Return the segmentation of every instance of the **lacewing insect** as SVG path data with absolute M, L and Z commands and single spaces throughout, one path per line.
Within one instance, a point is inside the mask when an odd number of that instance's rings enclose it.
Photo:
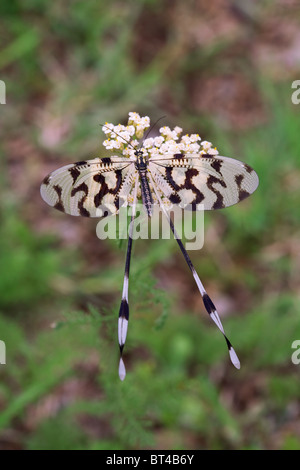
M 198 134 L 186 135 L 179 139 L 182 129 L 177 127 L 172 131 L 167 127 L 160 128 L 160 137 L 146 139 L 140 144 L 138 140 L 143 137 L 144 130 L 150 126 L 149 117 L 141 117 L 136 113 L 129 113 L 128 126 L 108 124 L 103 125 L 103 131 L 109 136 L 103 145 L 109 150 L 117 150 L 122 152 L 122 156 L 100 157 L 63 166 L 46 177 L 41 186 L 41 195 L 45 202 L 57 209 L 73 216 L 98 217 L 102 214 L 100 209 L 104 207 L 109 214 L 116 214 L 122 206 L 132 205 L 131 223 L 128 239 L 122 297 L 119 313 L 118 328 L 118 337 L 120 350 L 119 377 L 124 380 L 126 371 L 122 356 L 127 334 L 129 314 L 128 291 L 133 229 L 137 202 L 140 198 L 149 218 L 151 218 L 153 203 L 159 204 L 169 223 L 171 229 L 188 266 L 191 271 L 207 312 L 224 336 L 233 365 L 239 369 L 240 363 L 237 355 L 225 332 L 216 308 L 206 291 L 183 244 L 176 231 L 166 203 L 178 204 L 182 207 L 190 206 L 194 210 L 211 210 L 220 209 L 236 204 L 251 195 L 257 189 L 259 181 L 256 172 L 248 165 L 232 158 L 219 156 L 217 150 L 207 141 L 202 142 Z

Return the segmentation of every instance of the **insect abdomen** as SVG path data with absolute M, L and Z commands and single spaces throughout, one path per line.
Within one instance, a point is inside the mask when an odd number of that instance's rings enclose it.
M 153 216 L 152 215 L 152 207 L 153 201 L 151 191 L 150 189 L 148 180 L 146 176 L 146 171 L 141 171 L 140 169 L 139 173 L 140 175 L 141 187 L 142 201 L 145 208 L 149 217 Z

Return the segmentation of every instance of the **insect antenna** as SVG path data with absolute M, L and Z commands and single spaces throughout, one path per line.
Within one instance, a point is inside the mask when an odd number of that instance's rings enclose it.
M 144 142 L 147 138 L 150 133 L 159 121 L 163 119 L 164 118 L 166 118 L 165 114 L 163 117 L 162 115 L 159 119 L 158 118 L 155 122 L 151 127 L 144 138 L 143 139 L 143 144 Z

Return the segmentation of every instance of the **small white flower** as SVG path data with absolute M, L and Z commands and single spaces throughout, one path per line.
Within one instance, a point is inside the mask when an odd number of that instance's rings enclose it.
M 145 129 L 149 127 L 150 125 L 150 118 L 147 116 L 144 117 L 140 119 L 140 123 L 139 124 Z
M 174 130 L 176 133 L 178 135 L 182 133 L 183 129 L 178 126 L 177 125 L 174 129 Z
M 155 147 L 160 147 L 164 141 L 164 138 L 161 136 L 156 137 L 154 139 L 154 143 Z
M 206 141 L 202 141 L 201 146 L 202 144 L 203 149 L 206 150 L 210 149 L 212 146 L 211 142 Z
M 191 143 L 193 144 L 190 144 L 188 148 L 187 153 L 199 153 L 200 147 L 200 145 L 196 143 Z
M 131 141 L 131 145 L 134 147 L 138 147 L 139 143 L 140 142 L 136 139 L 135 139 Z
M 104 140 L 103 145 L 107 148 L 105 149 L 111 150 L 119 147 L 116 147 L 116 142 L 113 140 L 109 139 L 105 141 Z
M 130 124 L 134 125 L 134 123 L 138 122 L 140 118 L 140 115 L 138 113 L 134 112 L 129 112 L 129 118 L 128 122 L 129 126 Z
M 144 133 L 144 127 L 142 125 L 138 124 L 136 127 L 136 131 L 135 133 L 138 139 L 141 139 L 143 137 Z
M 128 125 L 126 128 L 126 129 L 130 136 L 133 136 L 135 133 L 135 127 L 132 125 Z
M 164 142 L 159 149 L 159 153 L 162 154 L 168 154 L 169 152 L 169 144 L 168 142 Z
M 131 137 L 128 132 L 124 131 L 123 131 L 119 133 L 118 134 L 116 138 L 116 140 L 122 143 L 126 143 L 130 142 L 130 137 Z
M 167 126 L 165 126 L 161 128 L 160 127 L 159 131 L 163 137 L 164 136 L 167 139 L 171 139 L 172 137 L 172 133 L 171 129 Z
M 144 141 L 143 146 L 145 148 L 150 148 L 154 146 L 154 139 L 152 138 L 148 138 Z
M 106 121 L 105 125 L 102 126 L 102 129 L 105 134 L 110 134 L 112 130 L 114 127 L 114 125 L 110 123 L 107 123 Z
M 137 112 L 129 112 L 128 119 L 128 124 L 125 126 L 121 124 L 115 125 L 106 122 L 102 129 L 107 138 L 103 143 L 104 147 L 110 150 L 116 149 L 122 152 L 123 155 L 134 161 L 136 160 L 135 150 L 140 148 L 140 150 L 144 156 L 157 157 L 162 155 L 171 156 L 177 153 L 197 154 L 202 155 L 204 154 L 217 155 L 218 153 L 217 149 L 212 147 L 211 143 L 207 141 L 202 142 L 199 134 L 184 135 L 180 137 L 182 130 L 178 125 L 172 130 L 167 125 L 159 129 L 160 135 L 153 138 L 151 137 L 144 140 L 142 148 L 138 139 L 142 139 L 146 130 L 150 125 L 150 120 L 148 116 L 141 117 Z
M 200 136 L 197 134 L 191 134 L 190 137 L 190 141 L 193 142 L 197 142 L 201 140 Z
M 191 140 L 190 142 L 190 137 L 187 133 L 187 135 L 182 136 L 181 141 L 184 145 L 186 145 L 190 144 Z
M 149 147 L 148 152 L 151 158 L 153 157 L 157 157 L 161 155 L 161 154 L 158 148 L 154 147 L 151 148 L 150 149 Z

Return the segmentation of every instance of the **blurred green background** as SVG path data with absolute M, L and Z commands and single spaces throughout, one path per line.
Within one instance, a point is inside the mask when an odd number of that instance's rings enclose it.
M 6 342 L 7 365 L 0 365 L 0 449 L 300 449 L 300 365 L 292 363 L 292 342 L 300 338 L 300 204 L 300 106 L 291 104 L 292 82 L 300 77 L 300 8 L 296 1 L 156 0 L 124 1 L 2 0 L 0 4 L 0 79 L 6 83 L 6 105 L 0 105 L 1 140 L 0 279 L 0 339 Z M 118 377 L 117 317 L 121 293 L 126 244 L 96 238 L 96 219 L 73 218 L 49 208 L 40 198 L 39 185 L 46 174 L 64 164 L 103 155 L 100 122 L 126 123 L 129 110 L 156 119 L 165 114 L 164 125 L 177 126 L 213 142 L 221 154 L 237 158 L 251 165 L 259 174 L 260 186 L 252 198 L 224 211 L 205 214 L 205 246 L 200 252 L 189 252 L 202 281 L 217 306 L 227 332 L 241 360 L 241 371 L 233 369 L 223 339 L 204 311 L 199 293 L 174 240 L 138 240 L 134 245 L 130 285 L 131 319 L 125 354 L 128 375 L 122 384 Z

